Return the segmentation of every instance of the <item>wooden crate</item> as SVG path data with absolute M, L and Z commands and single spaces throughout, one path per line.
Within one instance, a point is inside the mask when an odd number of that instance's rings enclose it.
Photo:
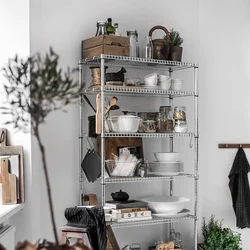
M 82 59 L 86 58 L 90 58 L 95 56 L 99 56 L 101 54 L 115 55 L 124 56 L 129 56 L 129 41 L 128 37 L 117 36 L 111 35 L 103 35 L 101 36 L 93 37 L 82 41 L 81 47 L 82 51 Z

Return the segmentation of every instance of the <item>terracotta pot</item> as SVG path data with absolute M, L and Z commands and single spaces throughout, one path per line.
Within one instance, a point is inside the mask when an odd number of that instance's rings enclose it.
M 169 60 L 174 61 L 181 61 L 182 57 L 182 55 L 183 47 L 177 46 L 171 46 L 170 49 L 169 56 Z

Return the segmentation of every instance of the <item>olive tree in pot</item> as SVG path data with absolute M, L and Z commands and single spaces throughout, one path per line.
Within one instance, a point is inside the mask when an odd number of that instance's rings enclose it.
M 241 250 L 241 238 L 239 233 L 234 232 L 229 228 L 224 228 L 222 225 L 222 221 L 217 220 L 213 214 L 207 222 L 205 218 L 203 218 L 202 230 L 202 234 L 204 239 L 203 242 L 198 245 L 198 249 L 201 250 Z
M 8 63 L 2 70 L 7 81 L 3 83 L 6 100 L 1 108 L 2 113 L 9 119 L 5 124 L 13 124 L 15 128 L 25 132 L 31 131 L 36 138 L 40 149 L 42 164 L 46 182 L 50 213 L 55 243 L 49 243 L 45 241 L 41 244 L 40 243 L 32 244 L 26 241 L 17 245 L 16 249 L 59 249 L 89 249 L 82 244 L 78 243 L 74 246 L 60 245 L 57 234 L 53 206 L 53 200 L 51 194 L 51 190 L 48 171 L 45 148 L 41 138 L 40 127 L 45 121 L 48 115 L 53 111 L 63 109 L 68 105 L 77 102 L 83 86 L 79 88 L 78 82 L 73 80 L 73 75 L 76 69 L 69 69 L 65 72 L 58 65 L 59 56 L 50 48 L 49 52 L 42 56 L 38 53 L 33 56 L 26 59 L 22 59 L 17 56 L 13 59 L 9 59 Z
M 176 31 L 173 29 L 171 29 L 170 34 L 170 43 L 169 60 L 174 61 L 181 61 L 182 57 L 183 47 L 181 47 L 181 45 L 183 42 L 183 37 L 182 39 L 178 31 Z

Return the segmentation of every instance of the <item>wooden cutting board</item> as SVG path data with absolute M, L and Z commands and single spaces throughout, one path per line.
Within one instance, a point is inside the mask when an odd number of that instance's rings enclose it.
M 5 156 L 12 155 L 18 155 L 19 157 L 19 189 L 18 187 L 19 193 L 19 198 L 17 199 L 17 203 L 23 203 L 25 199 L 24 198 L 24 175 L 23 156 L 23 146 L 7 146 L 7 130 L 4 128 L 0 128 L 0 155 L 7 155 Z
M 8 164 L 8 158 L 4 158 L 2 159 L 1 160 L 1 172 L 2 190 L 2 203 L 3 205 L 10 204 L 16 204 L 17 202 L 17 190 L 16 181 L 17 183 L 16 177 L 14 174 L 10 174 L 8 170 L 9 169 Z

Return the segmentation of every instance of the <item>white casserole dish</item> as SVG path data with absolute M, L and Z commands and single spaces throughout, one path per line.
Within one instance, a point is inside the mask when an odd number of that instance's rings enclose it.
M 122 133 L 133 133 L 137 132 L 139 128 L 140 118 L 136 116 L 122 115 L 120 116 L 114 116 L 108 119 L 110 120 L 111 126 L 113 132 Z
M 147 202 L 149 210 L 151 210 L 153 213 L 166 214 L 170 213 L 168 214 L 178 213 L 183 210 L 187 202 L 191 201 L 190 200 L 189 198 L 174 196 L 152 196 L 150 197 L 146 197 L 139 200 L 146 202 Z

